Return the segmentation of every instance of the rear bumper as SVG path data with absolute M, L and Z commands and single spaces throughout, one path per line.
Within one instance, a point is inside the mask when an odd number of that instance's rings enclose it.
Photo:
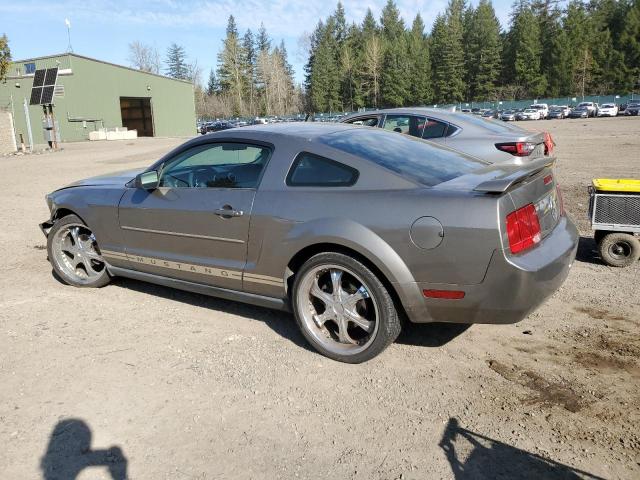
M 551 234 L 532 250 L 522 255 L 507 257 L 499 249 L 494 252 L 483 282 L 475 285 L 463 285 L 416 283 L 418 293 L 427 289 L 462 290 L 466 293 L 463 299 L 453 300 L 425 298 L 414 299 L 411 305 L 404 305 L 410 320 L 417 323 L 437 322 L 507 324 L 520 321 L 537 308 L 564 283 L 575 258 L 579 237 L 577 229 L 569 218 L 564 216 Z

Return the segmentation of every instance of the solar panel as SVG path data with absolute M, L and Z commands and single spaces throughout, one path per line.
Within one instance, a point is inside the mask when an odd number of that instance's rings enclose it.
M 31 89 L 30 105 L 38 105 L 42 102 L 40 102 L 42 94 L 43 87 L 35 87 Z
M 33 87 L 40 87 L 44 85 L 45 76 L 46 70 L 44 69 L 38 69 L 40 70 L 36 70 L 34 74 L 34 78 Z
M 55 87 L 58 74 L 58 67 L 36 70 L 34 74 L 34 81 L 31 93 L 30 104 L 33 105 L 42 105 L 51 104 L 53 100 Z
M 43 87 L 42 92 L 42 96 L 40 102 L 42 104 L 48 104 L 52 103 L 54 91 L 55 86 L 51 85 L 52 86 L 47 86 Z
M 50 68 L 46 69 L 46 74 L 44 84 L 44 86 L 52 86 L 56 84 L 58 69 L 57 67 L 53 68 Z

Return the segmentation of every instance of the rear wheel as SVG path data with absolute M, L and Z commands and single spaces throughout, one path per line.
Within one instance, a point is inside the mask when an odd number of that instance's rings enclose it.
M 350 363 L 360 363 L 375 357 L 397 338 L 401 328 L 400 321 L 392 297 L 378 278 L 368 267 L 351 257 L 338 253 L 321 253 L 309 259 L 300 269 L 296 276 L 293 287 L 292 302 L 295 317 L 299 327 L 307 340 L 314 348 L 324 355 L 335 360 Z
M 617 267 L 624 267 L 629 266 L 637 262 L 640 257 L 640 239 L 631 234 L 627 233 L 614 232 L 608 234 L 601 238 L 598 244 L 600 256 L 606 265 Z
M 95 238 L 91 230 L 75 215 L 68 215 L 55 222 L 48 235 L 47 247 L 49 259 L 55 272 L 64 282 L 77 287 L 101 287 L 109 283 L 110 279 L 106 267 Z

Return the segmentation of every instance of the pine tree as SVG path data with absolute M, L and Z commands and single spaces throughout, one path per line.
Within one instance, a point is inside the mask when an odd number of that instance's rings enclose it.
M 450 0 L 445 15 L 440 15 L 436 18 L 432 31 L 432 47 L 431 51 L 432 73 L 435 100 L 439 103 L 454 102 L 459 102 L 463 100 L 465 95 L 463 37 L 463 16 L 465 8 L 464 0 Z
M 248 112 L 250 115 L 254 115 L 256 111 L 256 70 L 257 58 L 256 54 L 253 34 L 251 30 L 247 29 L 243 37 L 241 46 L 243 55 L 242 60 L 242 67 L 246 92 L 246 96 L 248 100 Z
M 184 47 L 181 46 L 173 42 L 168 49 L 166 59 L 166 63 L 167 67 L 165 71 L 167 75 L 173 78 L 185 80 L 189 78 L 189 67 L 186 61 L 186 55 Z
M 211 68 L 207 84 L 206 94 L 209 96 L 213 96 L 214 95 L 218 92 L 219 88 L 219 86 L 213 70 Z
M 410 33 L 408 44 L 409 58 L 410 63 L 409 74 L 410 81 L 408 102 L 414 105 L 424 105 L 430 102 L 433 94 L 431 86 L 431 67 L 429 47 L 424 31 L 425 26 L 419 12 L 414 19 Z
M 520 86 L 526 95 L 537 97 L 543 94 L 546 89 L 546 80 L 541 73 L 540 66 L 540 59 L 542 48 L 540 38 L 539 23 L 529 7 L 523 9 L 515 16 L 511 34 L 510 42 L 514 51 L 513 62 L 514 81 L 516 85 Z
M 410 66 L 408 53 L 407 36 L 403 20 L 393 0 L 388 0 L 382 11 L 381 20 L 382 33 L 384 41 L 384 52 L 381 79 L 381 104 L 388 107 L 401 106 L 410 98 L 410 87 L 408 73 Z
M 467 29 L 465 49 L 468 93 L 468 98 L 475 100 L 488 100 L 493 99 L 500 69 L 501 40 L 500 35 L 500 25 L 490 0 L 481 0 L 477 8 L 471 11 Z
M 263 23 L 261 22 L 256 41 L 256 50 L 259 52 L 267 52 L 271 50 L 271 41 L 267 33 Z
M 233 103 L 233 114 L 237 116 L 244 111 L 244 100 L 246 89 L 246 81 L 244 67 L 244 52 L 238 38 L 238 34 L 237 29 L 233 15 L 229 16 L 226 33 L 226 37 L 223 41 L 223 48 L 218 57 L 218 73 L 217 75 L 221 91 L 230 95 Z

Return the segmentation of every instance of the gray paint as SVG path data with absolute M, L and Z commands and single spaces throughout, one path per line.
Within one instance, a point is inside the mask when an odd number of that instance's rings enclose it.
M 274 150 L 257 189 L 198 188 L 160 188 L 150 192 L 133 187 L 134 172 L 84 180 L 48 195 L 54 221 L 59 208 L 75 212 L 91 227 L 102 250 L 107 252 L 112 274 L 146 277 L 157 283 L 163 278 L 183 282 L 179 288 L 200 284 L 199 290 L 215 294 L 216 289 L 238 292 L 238 297 L 252 303 L 252 295 L 287 303 L 288 264 L 303 249 L 320 244 L 330 244 L 355 251 L 376 266 L 396 292 L 412 322 L 443 321 L 503 323 L 519 321 L 562 283 L 575 256 L 578 234 L 568 217 L 554 217 L 552 226 L 540 244 L 521 255 L 510 255 L 505 228 L 505 215 L 528 203 L 535 203 L 555 192 L 555 181 L 544 183 L 543 178 L 553 173 L 549 161 L 536 162 L 526 167 L 505 164 L 481 166 L 478 170 L 430 188 L 422 187 L 363 158 L 345 154 L 320 143 L 317 139 L 332 132 L 363 127 L 335 124 L 283 124 L 234 129 L 196 138 L 171 151 L 147 170 L 155 169 L 189 147 L 213 142 L 246 141 L 269 143 Z M 322 155 L 360 170 L 358 182 L 350 187 L 288 187 L 284 180 L 296 155 L 303 150 Z M 465 299 L 452 301 L 423 298 L 422 289 L 464 289 Z M 473 190 L 482 183 L 508 181 L 505 193 L 487 193 Z M 242 217 L 223 218 L 213 213 L 224 204 L 243 211 Z M 379 131 L 380 136 L 397 134 Z
M 429 141 L 450 147 L 459 151 L 482 159 L 492 163 L 500 163 L 505 162 L 522 164 L 544 155 L 544 134 L 527 131 L 518 126 L 501 121 L 473 116 L 469 114 L 448 111 L 441 109 L 413 107 L 415 108 L 404 108 L 386 109 L 370 112 L 353 114 L 343 118 L 341 123 L 350 123 L 361 118 L 378 117 L 378 127 L 382 128 L 386 115 L 402 115 L 423 116 L 455 126 L 459 129 L 454 135 L 441 138 L 434 138 Z M 495 144 L 508 142 L 531 142 L 538 145 L 534 151 L 527 157 L 518 157 L 497 149 Z

